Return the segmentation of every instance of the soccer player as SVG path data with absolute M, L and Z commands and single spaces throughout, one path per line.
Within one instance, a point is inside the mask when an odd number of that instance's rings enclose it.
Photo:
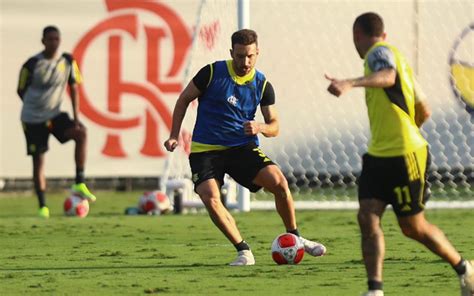
M 232 47 L 230 50 L 231 60 L 217 61 L 202 68 L 189 83 L 179 96 L 174 109 L 172 127 L 169 138 L 164 144 L 168 151 L 173 151 L 177 146 L 181 125 L 189 104 L 197 98 L 199 102 L 196 121 L 192 138 L 191 153 L 189 158 L 195 189 L 206 207 L 213 222 L 235 247 L 238 253 L 237 257 L 230 266 L 255 265 L 255 260 L 249 245 L 242 237 L 233 217 L 220 201 L 220 190 L 226 173 L 243 186 L 254 192 L 264 188 L 274 194 L 276 208 L 288 232 L 299 236 L 305 247 L 305 251 L 314 256 L 323 256 L 327 250 L 322 244 L 302 238 L 297 228 L 293 201 L 287 181 L 279 168 L 259 147 L 258 133 L 268 137 L 276 137 L 279 132 L 279 124 L 277 112 L 274 107 L 275 97 L 273 86 L 266 79 L 263 73 L 255 69 L 255 66 L 259 52 L 256 32 L 245 28 L 234 33 L 231 38 Z M 265 122 L 256 122 L 254 116 L 259 105 Z
M 369 12 L 356 17 L 353 27 L 353 39 L 357 52 L 365 62 L 364 76 L 353 79 L 336 79 L 325 75 L 331 81 L 327 91 L 338 97 L 355 87 L 364 87 L 372 137 L 368 149 L 368 153 L 363 156 L 362 172 L 359 181 L 359 205 L 358 220 L 361 232 L 362 253 L 368 278 L 368 291 L 365 295 L 383 295 L 382 272 L 385 245 L 383 233 L 380 225 L 382 216 L 388 203 L 392 206 L 404 235 L 421 243 L 451 265 L 460 278 L 462 295 L 474 295 L 474 272 L 472 263 L 462 258 L 440 229 L 426 220 L 423 209 L 429 197 L 429 189 L 426 180 L 430 159 L 427 142 L 421 134 L 419 128 L 430 115 L 427 105 L 419 89 L 416 85 L 412 71 L 402 54 L 393 46 L 385 42 L 386 36 L 382 19 L 379 15 Z
M 75 140 L 76 181 L 71 190 L 80 194 L 91 201 L 95 201 L 96 197 L 90 192 L 84 182 L 84 171 L 86 156 L 86 129 L 78 119 L 77 104 L 77 83 L 81 83 L 81 76 L 76 63 L 71 55 L 67 53 L 58 53 L 60 42 L 60 30 L 54 26 L 48 26 L 43 29 L 42 42 L 44 46 L 43 51 L 28 59 L 21 69 L 17 91 L 23 103 L 21 114 L 21 118 L 27 146 L 27 154 L 32 156 L 33 162 L 33 176 L 34 186 L 39 203 L 39 217 L 49 218 L 49 211 L 45 200 L 46 180 L 44 171 L 45 153 L 48 149 L 49 134 L 53 134 L 59 142 L 64 143 L 70 140 Z M 63 100 L 65 89 L 68 84 L 73 108 L 73 119 L 66 113 L 60 111 L 60 106 Z

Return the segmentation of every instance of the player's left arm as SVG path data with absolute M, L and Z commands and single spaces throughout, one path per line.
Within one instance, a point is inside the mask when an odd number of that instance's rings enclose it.
M 423 91 L 417 80 L 415 78 L 414 83 L 415 105 L 415 122 L 418 127 L 421 127 L 424 122 L 431 116 L 431 111 L 428 104 L 427 105 L 426 96 Z
M 249 121 L 244 123 L 244 130 L 246 135 L 256 135 L 261 132 L 265 137 L 276 137 L 279 133 L 279 125 L 278 114 L 276 110 L 272 104 L 267 106 L 261 106 L 261 111 L 265 122 L 263 123 L 255 121 Z
M 78 113 L 78 93 L 77 84 L 75 83 L 69 85 L 69 90 L 71 99 L 73 114 L 74 123 L 75 122 L 77 126 L 79 122 Z
M 82 81 L 82 76 L 78 66 L 72 55 L 64 52 L 63 56 L 68 62 L 70 66 L 70 72 L 68 80 L 69 92 L 71 99 L 73 115 L 74 122 L 76 123 L 76 126 L 80 126 L 78 111 L 79 106 L 78 105 L 78 86 Z
M 276 137 L 279 133 L 279 125 L 278 114 L 274 106 L 275 100 L 275 93 L 272 85 L 270 82 L 266 81 L 260 103 L 260 108 L 264 119 L 264 123 L 259 122 L 255 121 L 249 121 L 244 123 L 244 131 L 246 135 L 255 135 L 261 133 L 266 137 Z

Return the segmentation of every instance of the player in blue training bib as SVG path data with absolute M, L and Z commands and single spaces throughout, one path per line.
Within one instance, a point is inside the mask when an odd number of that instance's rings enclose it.
M 292 196 L 287 181 L 278 166 L 260 149 L 257 135 L 260 133 L 267 137 L 276 137 L 279 132 L 279 124 L 277 112 L 274 108 L 275 96 L 273 87 L 261 72 L 254 69 L 259 51 L 256 31 L 244 29 L 235 32 L 232 36 L 231 60 L 215 62 L 204 67 L 200 70 L 179 96 L 173 114 L 173 122 L 169 138 L 164 144 L 168 151 L 172 151 L 177 147 L 181 125 L 189 104 L 197 98 L 199 102 L 197 116 L 192 138 L 191 151 L 189 158 L 195 189 L 206 207 L 212 220 L 235 247 L 238 253 L 237 257 L 230 266 L 255 265 L 255 260 L 248 244 L 242 237 L 233 217 L 220 201 L 220 188 L 224 182 L 224 175 L 228 174 L 241 185 L 256 193 L 262 187 L 274 194 L 277 210 L 282 219 L 287 232 L 297 235 L 305 247 L 306 252 L 314 256 L 323 256 L 327 249 L 320 243 L 307 240 L 300 236 L 297 227 Z M 259 106 L 265 122 L 255 122 L 255 115 Z

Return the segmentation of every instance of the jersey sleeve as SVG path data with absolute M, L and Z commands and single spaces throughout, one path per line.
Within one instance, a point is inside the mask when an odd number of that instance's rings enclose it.
M 264 87 L 264 89 L 260 103 L 261 106 L 267 106 L 275 104 L 275 94 L 274 89 L 272 85 L 269 81 L 267 81 Z
M 17 92 L 21 99 L 23 99 L 24 94 L 31 83 L 34 70 L 36 64 L 38 60 L 37 58 L 33 57 L 28 60 L 22 67 L 20 71 L 19 79 L 17 88 Z
M 193 77 L 192 81 L 201 92 L 204 92 L 207 88 L 212 78 L 212 69 L 213 69 L 211 64 L 208 64 L 199 70 L 197 74 Z
M 381 46 L 374 49 L 374 50 L 370 52 L 367 58 L 369 67 L 373 72 L 377 72 L 382 70 L 385 69 L 396 69 L 395 57 L 394 56 L 393 52 L 388 48 L 384 46 Z
M 68 53 L 64 53 L 63 55 L 64 57 L 70 65 L 70 74 L 68 80 L 68 84 L 71 85 L 76 84 L 80 84 L 82 81 L 82 76 L 81 74 L 78 66 L 72 55 Z

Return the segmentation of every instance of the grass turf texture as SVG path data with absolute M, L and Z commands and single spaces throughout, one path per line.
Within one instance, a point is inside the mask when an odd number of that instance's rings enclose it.
M 124 216 L 124 208 L 137 204 L 139 193 L 98 192 L 98 203 L 92 205 L 89 215 L 86 219 L 64 217 L 61 208 L 65 194 L 48 194 L 48 201 L 52 216 L 48 221 L 37 218 L 36 199 L 30 194 L 0 194 L 0 295 L 144 295 L 148 294 L 181 295 L 358 295 L 366 289 L 365 271 L 361 259 L 359 243 L 359 233 L 354 210 L 342 211 L 301 211 L 297 213 L 300 229 L 305 237 L 320 240 L 328 246 L 329 254 L 321 259 L 305 256 L 301 264 L 293 266 L 278 266 L 271 260 L 270 249 L 272 240 L 285 229 L 275 211 L 265 212 L 235 213 L 236 220 L 245 238 L 252 246 L 258 265 L 247 267 L 230 267 L 226 265 L 234 259 L 234 249 L 212 223 L 206 213 L 178 216 Z M 392 211 L 386 212 L 383 222 L 387 247 L 385 265 L 385 295 L 459 295 L 459 283 L 452 269 L 420 245 L 401 236 Z M 466 258 L 474 258 L 474 217 L 471 210 L 430 210 L 426 213 L 430 221 L 439 225 Z

